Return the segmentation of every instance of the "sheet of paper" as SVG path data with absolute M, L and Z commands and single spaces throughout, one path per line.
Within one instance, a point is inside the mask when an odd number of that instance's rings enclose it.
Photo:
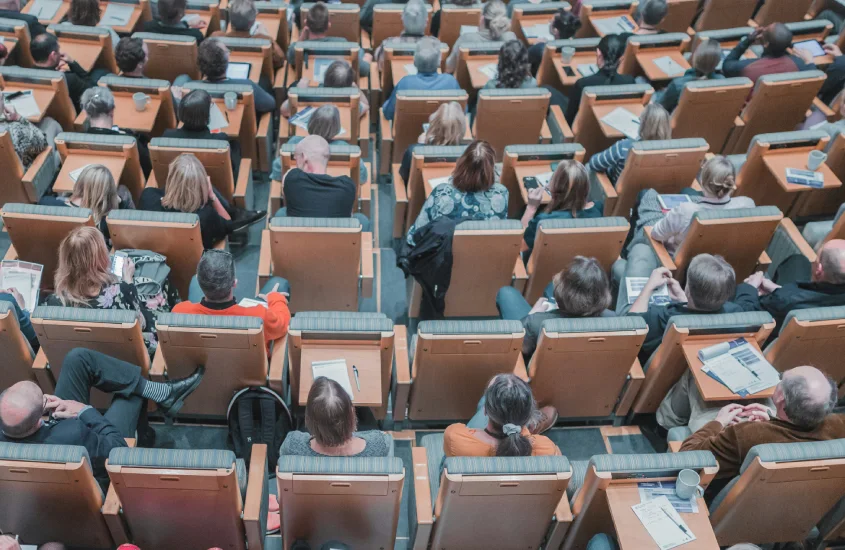
M 417 69 L 413 63 L 409 63 L 411 64 L 405 64 L 404 63 L 403 68 L 408 75 L 415 75 L 418 73 Z
M 319 84 L 323 83 L 325 73 L 327 69 L 335 60 L 331 59 L 322 58 L 320 59 L 316 59 L 313 61 L 314 65 L 314 78 Z
M 260 21 L 255 21 L 250 29 L 250 36 L 254 36 L 261 27 L 261 25 L 262 25 Z
M 185 14 L 181 20 L 182 21 L 189 24 L 190 25 L 191 23 L 200 19 L 200 16 L 197 14 Z
M 597 64 L 578 64 L 576 67 L 577 71 L 583 76 L 589 76 L 594 74 L 598 72 L 599 68 L 598 68 Z
M 752 346 L 746 342 L 742 345 L 737 346 L 729 352 L 710 359 L 703 364 L 702 371 L 718 380 L 734 393 L 744 396 L 756 393 L 777 385 L 780 379 L 780 375 L 768 361 Z
M 100 22 L 100 26 L 123 26 L 128 23 L 134 11 L 134 9 L 132 5 L 109 3 L 104 11 Z
M 308 106 L 294 114 L 289 120 L 290 123 L 302 129 L 307 130 L 309 121 L 310 121 L 311 117 L 315 111 L 314 107 Z
M 628 303 L 633 304 L 641 293 L 646 284 L 648 277 L 625 277 Z M 648 304 L 662 305 L 666 305 L 672 301 L 668 292 L 668 288 L 665 284 L 653 292 Z
M 11 100 L 6 100 L 6 104 L 13 106 L 18 114 L 25 118 L 38 117 L 41 113 L 40 109 L 33 95 L 30 91 L 27 91 Z M 9 95 L 16 92 L 4 92 L 4 98 Z
M 220 108 L 216 103 L 212 102 L 210 109 L 210 114 L 208 127 L 211 132 L 218 132 L 228 127 L 229 123 L 228 117 Z
M 491 63 L 486 65 L 479 67 L 479 71 L 490 79 L 496 79 L 498 74 L 497 67 L 497 63 Z
M 671 56 L 664 56 L 654 59 L 654 64 L 662 71 L 670 77 L 678 76 L 684 73 L 686 69 L 675 61 Z
M 246 298 L 242 298 L 238 304 L 243 307 L 263 306 L 264 308 L 268 308 L 268 304 L 262 300 L 258 300 Z
M 459 34 L 461 35 L 478 32 L 478 26 L 470 25 L 461 25 Z
M 553 40 L 554 36 L 549 32 L 549 24 L 540 23 L 528 27 L 524 27 L 523 31 L 527 39 L 528 38 L 532 38 L 549 40 Z
M 73 182 L 76 182 L 83 171 L 88 167 L 94 165 L 92 164 L 88 164 L 74 170 L 70 171 L 68 175 Z
M 696 538 L 679 514 L 674 509 L 664 495 L 653 500 L 631 506 L 634 512 L 643 524 L 650 535 L 661 550 L 668 550 L 695 540 Z
M 729 49 L 723 49 L 721 55 L 721 59 L 716 68 L 716 71 L 722 71 L 723 65 L 725 59 L 729 54 L 731 50 Z
M 313 361 L 311 367 L 314 380 L 322 376 L 333 380 L 342 386 L 345 391 L 349 394 L 350 398 L 354 400 L 349 374 L 345 359 L 334 359 L 336 360 L 318 361 Z
M 543 173 L 534 175 L 535 178 L 540 186 L 542 186 L 548 189 L 549 184 L 554 173 L 553 171 Z
M 228 65 L 226 74 L 227 78 L 236 79 L 249 79 L 249 75 L 251 68 L 251 64 L 247 62 L 230 62 Z
M 438 178 L 430 179 L 428 181 L 432 189 L 442 184 L 447 183 L 451 180 L 451 176 L 446 176 Z
M 634 27 L 631 21 L 627 17 L 621 16 L 614 17 L 592 20 L 593 27 L 602 34 L 607 35 L 612 34 L 631 33 L 634 31 Z
M 621 132 L 627 137 L 631 139 L 637 139 L 639 134 L 639 118 L 631 112 L 624 108 L 620 107 L 615 109 L 603 117 L 601 121 Z
M 5 289 L 14 288 L 23 296 L 25 304 L 24 309 L 31 312 L 38 303 L 38 297 L 43 269 L 43 265 L 28 262 L 14 261 L 2 261 L 0 264 L 0 287 Z
M 647 502 L 662 496 L 666 498 L 677 512 L 682 513 L 698 513 L 699 509 L 696 497 L 685 500 L 681 499 L 675 494 L 676 481 L 657 481 L 655 482 L 641 482 L 637 484 L 641 502 Z
M 35 16 L 40 20 L 51 20 L 56 14 L 62 4 L 62 0 L 36 0 L 28 14 Z

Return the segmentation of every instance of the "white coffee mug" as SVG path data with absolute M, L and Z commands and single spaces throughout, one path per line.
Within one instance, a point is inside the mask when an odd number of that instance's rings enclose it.
M 132 99 L 133 98 L 135 109 L 140 112 L 145 110 L 146 106 L 150 102 L 151 98 L 147 95 L 141 92 L 133 93 Z
M 231 111 L 236 109 L 238 97 L 235 92 L 226 92 L 224 95 L 224 103 L 226 108 Z
M 812 150 L 809 154 L 808 159 L 807 166 L 809 170 L 814 171 L 818 169 L 827 159 L 827 154 L 819 150 Z
M 704 489 L 699 485 L 700 481 L 700 476 L 694 470 L 688 469 L 683 469 L 678 475 L 676 483 L 676 494 L 680 499 L 687 500 L 691 499 L 695 496 L 701 497 L 704 493 Z
M 571 61 L 574 56 L 576 52 L 574 47 L 567 46 L 567 47 L 562 48 L 561 52 L 563 64 L 567 64 Z

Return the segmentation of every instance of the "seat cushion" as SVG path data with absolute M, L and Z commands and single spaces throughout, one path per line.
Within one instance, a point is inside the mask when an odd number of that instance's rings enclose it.
M 404 473 L 404 467 L 401 459 L 396 457 L 370 458 L 354 457 L 311 457 L 291 455 L 282 455 L 278 460 L 278 473 L 309 474 L 333 474 L 356 475 L 383 475 L 400 474 Z
M 24 444 L 4 442 L 0 442 L 0 460 L 66 464 L 71 463 L 80 463 L 84 458 L 90 470 L 90 457 L 84 446 L 38 444 Z
M 845 458 L 845 438 L 836 440 L 809 442 L 787 443 L 777 443 L 757 445 L 751 448 L 740 469 L 741 474 L 758 458 L 763 462 L 776 463 L 834 459 L 840 459 Z
M 43 319 L 54 321 L 64 321 L 117 324 L 135 323 L 138 314 L 133 310 L 101 309 L 64 307 L 60 306 L 37 306 L 32 313 L 32 318 Z
M 195 314 L 165 313 L 160 313 L 157 319 L 158 324 L 174 327 L 220 329 L 251 330 L 261 329 L 263 325 L 263 319 L 258 317 L 242 316 L 209 315 Z
M 109 465 L 116 466 L 204 470 L 211 469 L 235 469 L 236 457 L 232 451 L 224 450 L 186 450 L 164 449 L 130 448 L 114 448 L 109 455 Z

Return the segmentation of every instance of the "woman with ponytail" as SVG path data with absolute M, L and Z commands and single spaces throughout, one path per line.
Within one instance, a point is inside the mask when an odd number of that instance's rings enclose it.
M 570 92 L 565 117 L 569 125 L 572 125 L 577 114 L 580 104 L 583 90 L 588 86 L 621 85 L 636 83 L 632 75 L 620 75 L 617 71 L 626 48 L 628 34 L 624 35 L 607 35 L 600 40 L 597 50 L 597 65 L 599 69 L 597 73 L 578 79 Z
M 484 4 L 479 21 L 478 31 L 466 33 L 459 36 L 446 60 L 446 71 L 454 74 L 459 56 L 459 50 L 462 44 L 485 42 L 504 42 L 517 39 L 516 35 L 511 31 L 511 21 L 507 14 L 507 8 L 501 0 L 489 0 Z
M 562 454 L 557 446 L 548 438 L 539 434 L 551 428 L 557 419 L 557 411 L 552 407 L 544 407 L 538 411 L 528 383 L 512 374 L 499 374 L 491 380 L 480 402 L 475 416 L 466 424 L 452 424 L 444 432 L 444 451 L 447 457 L 458 456 L 541 456 Z

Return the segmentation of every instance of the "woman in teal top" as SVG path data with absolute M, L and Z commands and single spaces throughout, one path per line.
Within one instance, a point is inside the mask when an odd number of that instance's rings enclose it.
M 559 163 L 550 181 L 547 190 L 544 186 L 539 186 L 528 191 L 528 204 L 521 221 L 525 230 L 522 251 L 526 252 L 525 256 L 526 262 L 533 249 L 539 222 L 546 219 L 596 218 L 603 216 L 603 202 L 590 202 L 589 197 L 590 185 L 588 173 L 584 165 L 577 161 L 571 160 L 566 160 Z M 538 213 L 544 193 L 550 193 L 551 200 L 544 210 Z
M 500 49 L 497 67 L 497 78 L 492 78 L 485 84 L 484 89 L 507 89 L 534 88 L 538 86 L 536 79 L 531 75 L 528 51 L 523 43 L 517 40 L 511 40 L 504 43 Z

